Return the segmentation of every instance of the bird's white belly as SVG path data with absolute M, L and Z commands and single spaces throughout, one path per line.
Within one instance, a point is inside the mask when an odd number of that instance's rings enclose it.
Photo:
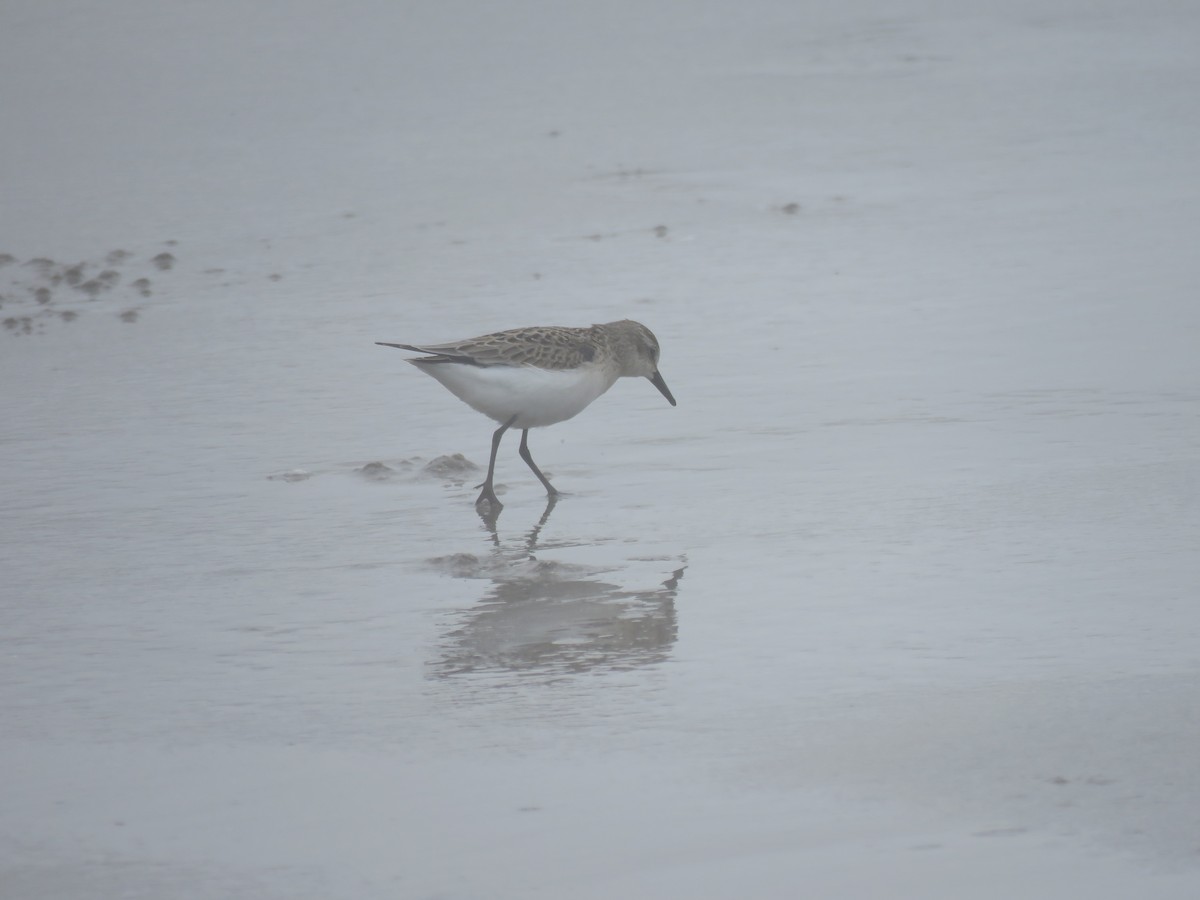
M 572 418 L 613 385 L 618 374 L 602 366 L 589 366 L 567 370 L 548 370 L 525 366 L 478 366 L 455 363 L 427 363 L 419 366 L 471 407 L 502 424 L 517 416 L 512 427 L 525 428 L 546 426 Z

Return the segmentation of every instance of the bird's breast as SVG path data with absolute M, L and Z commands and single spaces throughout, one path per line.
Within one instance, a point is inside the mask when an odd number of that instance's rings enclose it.
M 602 365 L 587 365 L 572 369 L 547 370 L 529 366 L 480 366 L 450 362 L 423 363 L 417 359 L 418 367 L 436 379 L 471 407 L 502 424 L 516 417 L 512 427 L 521 428 L 543 427 L 572 418 L 612 386 L 618 376 L 616 371 Z

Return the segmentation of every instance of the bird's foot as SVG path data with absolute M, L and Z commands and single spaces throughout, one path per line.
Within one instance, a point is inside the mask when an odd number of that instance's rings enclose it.
M 497 497 L 491 485 L 485 485 L 475 503 L 476 509 L 482 514 L 497 515 L 504 506 Z

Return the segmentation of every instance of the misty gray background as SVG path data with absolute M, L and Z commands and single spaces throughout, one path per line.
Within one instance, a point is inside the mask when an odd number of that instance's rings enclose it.
M 750 897 L 1193 898 L 1200 889 L 1200 784 L 1197 780 L 1199 431 L 1197 9 L 1183 2 L 599 3 L 14 2 L 0 9 L 0 380 L 0 898 L 572 898 Z M 582 325 L 628 317 L 655 330 L 676 409 L 642 381 L 623 380 L 577 419 L 531 435 L 537 460 L 567 496 L 545 517 L 542 490 L 508 444 L 498 466 L 505 509 L 493 534 L 471 509 L 478 475 L 444 455 L 484 464 L 492 425 L 374 341 L 441 341 L 524 324 Z

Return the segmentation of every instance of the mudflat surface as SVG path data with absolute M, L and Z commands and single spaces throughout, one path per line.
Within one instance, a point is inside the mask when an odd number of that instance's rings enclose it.
M 0 898 L 660 898 L 665 897 L 1194 898 L 1200 890 L 1200 726 L 1193 710 L 1200 687 L 1200 487 L 1197 119 L 1196 13 L 1182 4 L 796 3 L 438 4 L 211 4 L 185 9 L 125 0 L 107 5 L 8 3 L 0 16 L 0 165 L 10 174 L 0 231 L 0 798 Z M 496 476 L 505 508 L 493 530 L 471 508 L 493 425 L 374 341 L 436 342 L 526 324 L 580 325 L 629 317 L 655 330 L 676 409 L 643 380 L 623 380 L 575 420 L 530 434 L 535 458 L 566 496 L 552 508 L 508 441 Z

